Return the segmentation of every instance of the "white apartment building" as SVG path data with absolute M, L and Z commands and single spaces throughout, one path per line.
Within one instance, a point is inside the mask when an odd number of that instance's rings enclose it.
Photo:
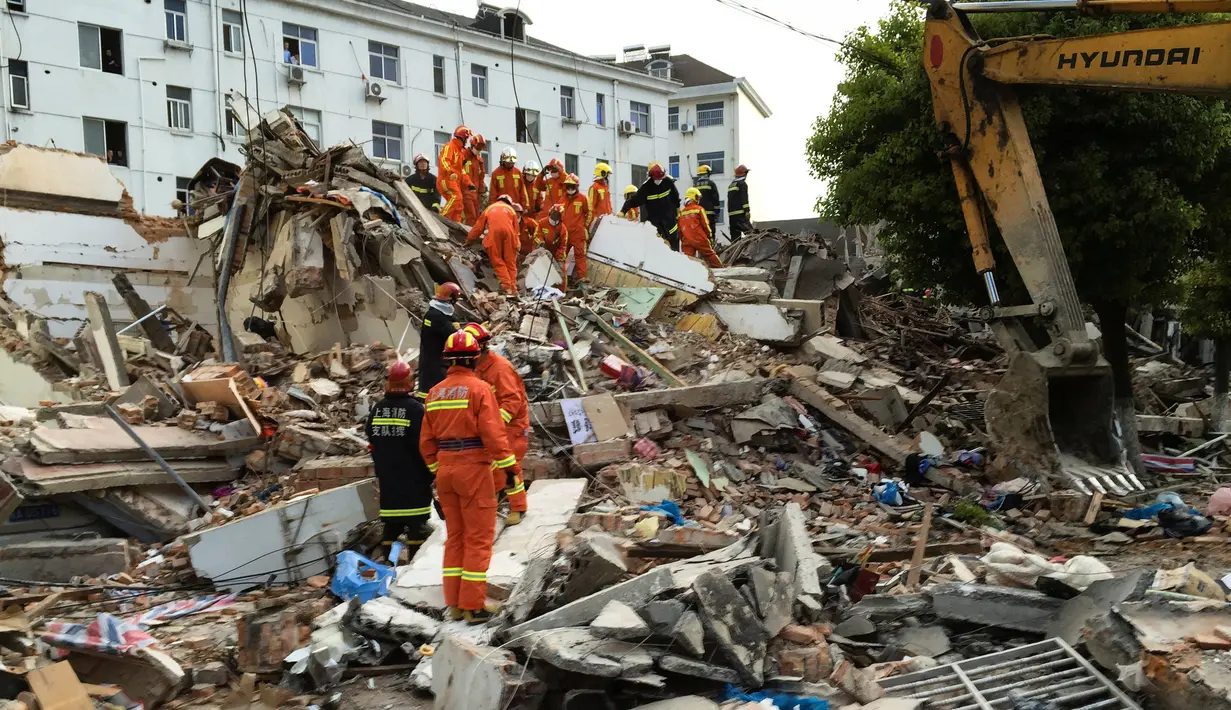
M 656 77 L 680 82 L 683 86 L 670 96 L 667 112 L 667 164 L 670 175 L 680 180 L 681 189 L 688 186 L 700 165 L 709 165 L 723 201 L 719 222 L 719 233 L 727 234 L 725 196 L 736 166 L 743 163 L 753 170 L 749 177 L 750 202 L 754 211 L 764 191 L 770 189 L 771 176 L 755 172 L 758 156 L 775 149 L 774 137 L 766 122 L 773 113 L 746 79 L 727 74 L 686 54 L 672 55 L 668 46 L 651 47 L 648 51 L 642 46 L 624 47 L 624 60 L 617 65 Z
M 228 97 L 264 112 L 288 104 L 322 147 L 353 139 L 376 158 L 406 165 L 420 151 L 434 157 L 457 124 L 464 123 L 487 138 L 492 156 L 512 145 L 523 162 L 559 158 L 587 184 L 596 161 L 611 162 L 618 185 L 640 180 L 650 162 L 666 160 L 682 133 L 669 129 L 668 97 L 682 88 L 678 80 L 610 62 L 584 57 L 526 36 L 530 18 L 514 9 L 481 5 L 473 18 L 395 0 L 0 0 L 0 83 L 4 106 L 0 138 L 104 155 L 141 211 L 172 216 L 171 201 L 183 196 L 188 180 L 207 159 L 218 157 L 242 164 L 240 129 L 226 109 Z

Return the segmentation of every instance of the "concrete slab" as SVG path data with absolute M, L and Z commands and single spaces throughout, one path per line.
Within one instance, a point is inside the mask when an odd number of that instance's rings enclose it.
M 977 584 L 945 584 L 932 588 L 933 611 L 939 618 L 963 621 L 1041 634 L 1045 633 L 1049 618 L 1061 609 L 1064 601 L 1033 590 Z
M 693 584 L 703 625 L 716 642 L 726 658 L 745 681 L 758 687 L 763 683 L 766 648 L 766 634 L 765 629 L 752 607 L 724 574 L 711 570 L 699 576 Z
M 622 641 L 599 638 L 588 629 L 572 627 L 533 632 L 515 642 L 532 658 L 540 659 L 562 670 L 603 678 L 634 677 L 645 674 L 653 668 L 655 657 L 662 654 L 653 648 Z
M 656 667 L 666 673 L 681 675 L 704 679 L 717 683 L 727 683 L 739 685 L 742 681 L 740 675 L 732 669 L 712 663 L 677 655 L 667 654 L 656 659 Z
M 674 588 L 675 581 L 671 568 L 663 566 L 565 605 L 522 624 L 513 627 L 508 630 L 509 637 L 516 637 L 530 632 L 588 624 L 598 616 L 610 601 L 618 600 L 636 609 L 660 594 Z
M 586 254 L 591 261 L 609 268 L 591 269 L 595 273 L 590 277 L 595 285 L 621 287 L 662 286 L 677 289 L 696 296 L 707 294 L 715 288 L 707 265 L 673 250 L 658 236 L 654 227 L 648 223 L 632 222 L 608 214 L 598 219 Z
M 0 546 L 0 566 L 7 577 L 52 582 L 70 582 L 74 576 L 93 577 L 103 577 L 125 571 L 135 562 L 136 556 L 127 539 L 117 538 L 66 540 L 48 540 Z
M 671 636 L 674 641 L 688 653 L 699 658 L 704 656 L 704 628 L 699 616 L 693 611 L 686 611 L 672 629 Z
M 612 601 L 607 605 L 596 619 L 592 621 L 589 627 L 592 633 L 602 638 L 627 639 L 644 639 L 650 635 L 650 628 L 634 609 L 619 601 Z
M 534 698 L 540 699 L 545 690 L 543 683 L 517 663 L 512 651 L 476 644 L 461 637 L 449 636 L 437 647 L 434 666 L 439 670 L 433 675 L 432 690 L 435 696 L 435 710 L 505 710 L 511 708 L 537 707 L 537 703 L 527 702 Z
M 769 304 L 747 303 L 729 303 L 713 302 L 703 305 L 702 312 L 712 311 L 720 319 L 730 332 L 752 338 L 763 342 L 792 345 L 798 343 L 802 329 L 802 320 L 790 320 L 784 316 L 782 309 Z
M 707 698 L 694 695 L 688 695 L 637 706 L 637 710 L 717 710 L 718 704 Z
M 806 528 L 802 509 L 798 503 L 791 502 L 783 508 L 778 525 L 778 534 L 775 556 L 779 570 L 793 573 L 795 580 L 795 588 L 792 601 L 805 594 L 823 598 L 820 576 L 833 570 L 827 560 L 813 551 L 811 538 Z
M 1139 569 L 1113 579 L 1095 581 L 1081 594 L 1065 602 L 1059 612 L 1049 620 L 1046 629 L 1046 635 L 1060 638 L 1072 646 L 1081 642 L 1085 626 L 1092 617 L 1108 612 L 1116 605 L 1126 601 L 1140 599 L 1153 582 L 1156 570 Z

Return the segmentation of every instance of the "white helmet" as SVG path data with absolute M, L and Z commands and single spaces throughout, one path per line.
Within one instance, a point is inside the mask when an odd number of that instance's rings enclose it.
M 507 147 L 500 153 L 500 162 L 516 162 L 518 157 L 515 149 L 511 147 Z
M 539 163 L 532 160 L 527 163 L 523 169 L 523 172 L 532 172 L 537 173 L 541 172 L 541 167 Z

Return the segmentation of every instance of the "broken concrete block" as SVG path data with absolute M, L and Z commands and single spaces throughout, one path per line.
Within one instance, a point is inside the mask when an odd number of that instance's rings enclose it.
M 675 587 L 675 579 L 672 570 L 666 567 L 658 567 L 653 570 L 570 603 L 509 629 L 508 634 L 513 637 L 536 631 L 588 624 L 598 616 L 610 601 L 618 600 L 634 608 L 639 608 L 660 594 Z
M 794 574 L 794 592 L 791 598 L 791 604 L 801 595 L 806 594 L 821 598 L 823 594 L 820 578 L 832 574 L 832 565 L 824 558 L 813 551 L 811 538 L 806 527 L 802 509 L 798 503 L 792 501 L 784 507 L 779 519 L 775 553 L 778 569 Z
M 691 610 L 684 613 L 672 629 L 671 636 L 685 651 L 696 657 L 704 657 L 704 628 L 699 616 Z
M 695 695 L 688 695 L 637 706 L 636 710 L 717 710 L 718 704 L 707 698 Z
M 895 635 L 896 643 L 911 656 L 923 656 L 938 657 L 950 651 L 951 646 L 948 634 L 943 627 L 935 626 L 912 627 L 908 626 L 899 630 Z
M 583 468 L 589 470 L 601 468 L 609 464 L 627 461 L 631 456 L 631 441 L 627 439 L 617 439 L 608 441 L 578 444 L 573 446 L 572 452 L 574 461 Z
M 794 574 L 787 572 L 776 573 L 761 567 L 755 567 L 748 572 L 758 612 L 762 619 L 767 633 L 771 638 L 775 636 L 792 621 L 792 615 Z
M 706 302 L 703 308 L 713 312 L 732 333 L 743 335 L 763 342 L 787 345 L 796 345 L 801 337 L 802 319 L 788 318 L 779 307 L 763 303 L 736 303 Z
M 1033 590 L 987 585 L 955 583 L 936 586 L 931 590 L 933 610 L 937 616 L 944 619 L 957 620 L 1041 634 L 1046 631 L 1049 618 L 1063 606 L 1064 601 Z
M 862 616 L 874 621 L 882 621 L 898 618 L 917 615 L 930 612 L 933 603 L 923 593 L 894 595 L 882 594 L 874 594 L 866 595 L 850 609 L 852 614 Z
M 830 681 L 859 702 L 865 704 L 873 702 L 885 695 L 885 691 L 877 682 L 870 672 L 856 668 L 849 660 L 841 663 L 834 671 L 830 677 Z
M 580 542 L 573 554 L 574 560 L 574 570 L 567 581 L 561 594 L 561 602 L 567 603 L 586 597 L 621 580 L 628 572 L 623 555 L 619 549 L 615 538 L 605 533 L 587 532 L 580 535 Z
M 350 628 L 366 636 L 419 645 L 431 641 L 440 632 L 441 622 L 404 606 L 398 602 L 387 597 L 378 597 L 360 605 L 357 599 L 353 599 L 346 623 Z
M 852 616 L 839 624 L 834 629 L 834 633 L 847 638 L 856 638 L 873 635 L 877 632 L 876 626 L 867 618 L 860 616 Z
M 0 566 L 7 576 L 20 579 L 41 580 L 49 582 L 70 582 L 74 576 L 91 577 L 105 577 L 123 572 L 131 567 L 137 558 L 128 539 L 116 538 L 65 540 L 44 540 L 0 546 Z
M 533 710 L 539 706 L 546 689 L 541 680 L 518 664 L 511 651 L 476 644 L 460 636 L 446 635 L 433 656 L 432 690 L 435 696 L 435 710 Z
M 763 681 L 766 650 L 766 636 L 765 629 L 752 607 L 724 574 L 715 569 L 702 574 L 693 582 L 692 589 L 696 595 L 701 618 L 706 629 L 735 669 L 745 681 L 759 687 Z
M 1140 600 L 1154 582 L 1155 570 L 1139 569 L 1109 580 L 1097 580 L 1079 595 L 1064 602 L 1061 610 L 1047 621 L 1046 635 L 1060 638 L 1071 645 L 1075 645 L 1082 641 L 1084 628 L 1093 617 L 1109 612 L 1114 606 L 1123 602 Z
M 674 628 L 679 622 L 687 610 L 687 605 L 676 599 L 652 601 L 644 607 L 652 629 L 657 633 L 663 634 Z
M 611 601 L 603 610 L 596 619 L 592 621 L 589 628 L 597 636 L 604 638 L 627 639 L 644 639 L 650 635 L 650 628 L 631 607 L 618 601 Z
M 854 363 L 863 363 L 867 361 L 866 357 L 844 345 L 842 340 L 830 335 L 819 335 L 805 341 L 801 348 L 806 355 L 841 360 Z
M 650 671 L 659 652 L 652 648 L 626 642 L 600 638 L 586 628 L 564 628 L 530 633 L 523 639 L 516 642 L 531 656 L 542 660 L 561 670 L 605 678 L 614 678 L 624 676 L 638 676 Z
M 656 667 L 663 672 L 705 679 L 718 683 L 738 684 L 742 682 L 739 674 L 730 668 L 699 660 L 671 654 L 666 654 L 656 659 Z

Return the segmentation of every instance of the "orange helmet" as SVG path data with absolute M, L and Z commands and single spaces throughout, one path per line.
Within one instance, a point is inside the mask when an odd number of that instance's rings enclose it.
M 435 298 L 439 300 L 445 300 L 452 301 L 461 295 L 461 289 L 456 283 L 450 282 L 446 282 L 437 286 L 435 290 Z
M 385 387 L 386 393 L 408 393 L 412 391 L 412 379 L 413 371 L 409 363 L 399 360 L 392 363 L 389 367 Z
M 666 174 L 662 164 L 656 162 L 649 165 L 648 174 L 650 178 L 657 180 L 663 179 Z
M 458 330 L 449 336 L 445 344 L 442 357 L 447 360 L 457 360 L 477 357 L 481 350 L 478 340 L 469 332 L 465 330 Z
M 564 187 L 573 186 L 579 186 L 580 183 L 579 178 L 575 173 L 570 173 L 564 178 L 563 183 Z
M 564 208 L 562 204 L 555 204 L 550 209 L 548 215 L 553 224 L 558 222 L 562 219 Z
M 734 172 L 735 176 L 740 177 L 745 176 L 749 172 L 749 168 L 742 164 L 735 168 Z
M 464 142 L 473 135 L 471 129 L 464 125 L 459 125 L 454 132 L 454 138 Z
M 471 146 L 480 152 L 486 147 L 486 140 L 481 134 L 475 133 L 471 138 Z
M 516 204 L 511 196 L 506 194 L 501 194 L 497 199 L 497 201 L 501 201 L 511 206 L 515 206 Z
M 474 336 L 480 345 L 490 341 L 492 335 L 488 329 L 483 324 L 471 322 L 462 329 Z
M 564 166 L 559 159 L 553 158 L 548 163 L 546 169 L 555 171 L 559 175 L 565 174 Z

